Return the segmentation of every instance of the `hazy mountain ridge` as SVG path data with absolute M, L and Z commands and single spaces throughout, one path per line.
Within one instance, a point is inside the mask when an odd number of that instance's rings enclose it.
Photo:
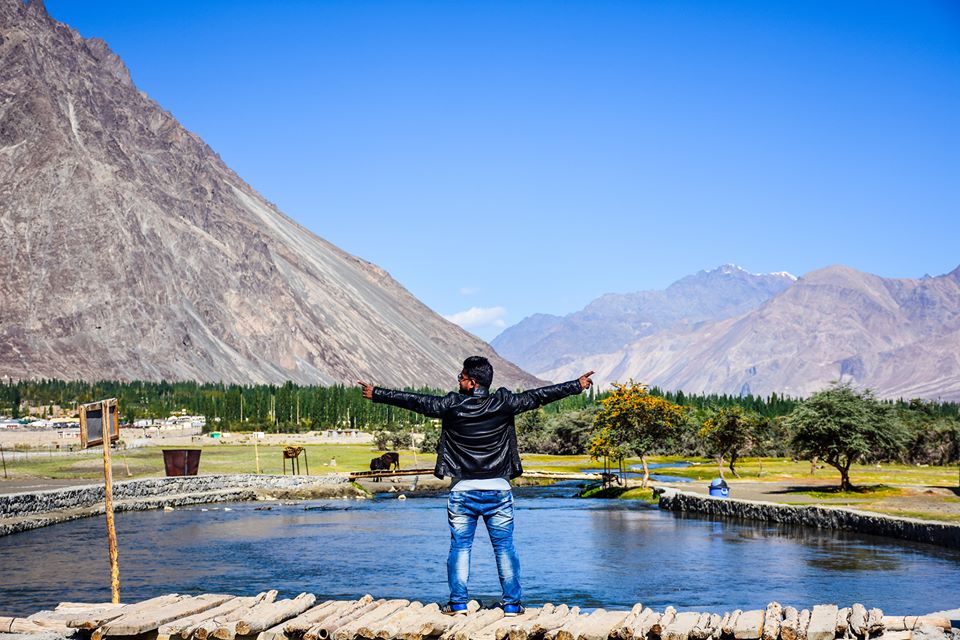
M 377 266 L 346 253 L 287 218 L 232 172 L 200 138 L 182 128 L 173 117 L 136 89 L 124 64 L 101 40 L 87 39 L 49 17 L 39 1 L 0 0 L 0 255 L 0 296 L 0 377 L 189 379 L 236 382 L 350 383 L 360 376 L 381 384 L 453 387 L 463 357 L 476 353 L 490 355 L 497 372 L 496 383 L 512 387 L 537 385 L 540 381 L 496 356 L 487 344 L 432 312 Z
M 614 352 L 643 337 L 680 324 L 691 326 L 701 322 L 731 317 L 757 307 L 792 284 L 796 278 L 784 272 L 773 274 L 753 274 L 735 265 L 729 264 L 708 271 L 704 270 L 676 281 L 665 289 L 624 294 L 610 293 L 600 296 L 581 310 L 562 317 L 536 314 L 505 330 L 491 342 L 498 353 L 532 371 L 548 371 L 583 356 Z
M 942 276 L 920 279 L 888 279 L 837 265 L 810 273 L 757 309 L 729 319 L 665 331 L 645 337 L 616 352 L 591 356 L 537 374 L 549 379 L 563 377 L 564 372 L 588 367 L 597 369 L 600 383 L 632 378 L 653 385 L 690 392 L 752 393 L 765 395 L 773 392 L 805 396 L 838 379 L 874 389 L 881 396 L 960 400 L 960 268 Z

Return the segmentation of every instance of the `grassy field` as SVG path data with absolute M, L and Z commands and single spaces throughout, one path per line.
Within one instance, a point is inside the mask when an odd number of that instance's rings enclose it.
M 793 461 L 789 459 L 749 458 L 737 464 L 741 479 L 734 479 L 726 468 L 724 474 L 734 496 L 749 499 L 766 500 L 788 504 L 817 504 L 846 507 L 908 517 L 960 523 L 960 493 L 957 467 L 922 467 L 903 465 L 855 465 L 850 474 L 856 489 L 848 492 L 838 492 L 839 473 L 830 466 L 820 466 L 812 473 L 809 461 Z M 265 446 L 213 444 L 201 447 L 200 474 L 257 473 L 257 453 L 260 473 L 279 474 L 283 472 L 282 445 Z M 51 456 L 40 454 L 24 460 L 6 460 L 7 473 L 10 478 L 39 478 L 95 480 L 102 478 L 102 460 L 99 449 L 82 454 Z M 370 445 L 346 444 L 342 445 L 306 445 L 307 459 L 301 458 L 301 472 L 319 474 L 368 470 L 370 459 L 381 454 Z M 115 451 L 113 458 L 115 480 L 164 476 L 162 446 Z M 651 457 L 649 462 L 667 465 L 655 472 L 690 478 L 703 484 L 718 476 L 716 462 L 704 459 L 685 459 L 677 457 Z M 572 471 L 602 466 L 587 456 L 554 456 L 526 454 L 522 456 L 525 470 Z M 654 501 L 651 489 L 638 489 L 632 480 L 627 488 L 611 488 L 593 497 Z M 413 451 L 399 450 L 402 468 L 433 468 L 436 455 L 418 453 L 415 461 Z M 639 464 L 639 459 L 628 459 L 624 466 Z
M 257 453 L 260 473 L 281 474 L 283 470 L 282 446 L 255 446 L 250 445 L 214 445 L 201 447 L 200 473 L 209 474 L 257 473 Z M 39 477 L 63 479 L 102 479 L 103 467 L 100 450 L 96 449 L 92 454 L 48 457 L 41 455 L 24 460 L 7 461 L 7 472 L 12 477 Z M 308 464 L 312 474 L 368 470 L 370 459 L 380 454 L 369 445 L 306 445 L 306 459 L 301 454 L 300 465 L 301 473 L 306 473 Z M 123 451 L 115 451 L 112 458 L 114 478 L 120 480 L 130 478 L 154 477 L 164 475 L 162 447 L 144 447 Z M 433 467 L 436 455 L 418 453 L 416 466 L 412 451 L 399 450 L 402 467 Z M 335 457 L 336 466 L 329 465 Z M 291 461 L 287 461 L 288 474 Z
M 830 485 L 839 485 L 839 473 L 833 468 L 822 464 L 812 475 L 809 461 L 795 461 L 785 458 L 750 458 L 738 462 L 737 469 L 742 481 L 788 483 L 808 488 L 797 490 L 817 498 L 866 497 L 860 494 L 845 496 L 830 489 Z M 915 486 L 956 487 L 958 483 L 958 467 L 921 467 L 905 465 L 887 464 L 882 465 L 853 465 L 850 478 L 857 487 L 886 486 L 888 493 L 897 491 L 892 488 L 899 485 Z M 281 474 L 283 470 L 282 446 L 258 446 L 256 452 L 253 444 L 237 445 L 203 445 L 200 466 L 201 473 L 255 473 L 257 469 L 256 453 L 261 473 Z M 12 476 L 94 479 L 102 476 L 102 464 L 98 449 L 84 454 L 52 456 L 37 455 L 25 460 L 7 460 L 7 472 Z M 371 445 L 345 444 L 341 445 L 306 445 L 306 461 L 301 457 L 301 471 L 305 473 L 307 461 L 312 473 L 343 472 L 368 470 L 370 459 L 380 454 Z M 113 459 L 116 477 L 138 477 L 161 476 L 164 472 L 161 446 L 115 451 Z M 719 475 L 715 461 L 674 457 L 651 457 L 648 462 L 668 465 L 687 463 L 691 466 L 673 466 L 658 470 L 663 473 L 707 482 Z M 524 454 L 522 458 L 525 469 L 548 471 L 576 471 L 583 468 L 598 468 L 602 464 L 585 456 L 559 456 Z M 436 455 L 418 453 L 415 465 L 413 451 L 399 450 L 402 468 L 433 467 Z M 737 482 L 725 466 L 724 475 L 728 482 Z M 627 459 L 624 466 L 641 464 L 639 459 Z M 335 457 L 337 466 L 329 465 Z

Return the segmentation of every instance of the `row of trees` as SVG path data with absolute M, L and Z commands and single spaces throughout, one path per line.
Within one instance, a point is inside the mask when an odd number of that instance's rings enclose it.
M 803 401 L 774 394 L 767 396 L 689 395 L 664 391 L 629 382 L 599 395 L 591 391 L 518 416 L 517 429 L 521 451 L 552 454 L 589 454 L 616 462 L 637 454 L 645 464 L 648 454 L 713 456 L 736 476 L 736 462 L 743 456 L 789 456 L 818 459 L 837 467 L 849 487 L 849 467 L 856 460 L 896 460 L 913 463 L 944 464 L 960 460 L 960 404 L 918 401 L 878 401 L 871 393 L 836 384 Z M 124 420 L 164 417 L 178 411 L 207 416 L 209 428 L 287 431 L 351 428 L 380 432 L 378 441 L 401 447 L 414 431 L 425 435 L 423 448 L 428 451 L 437 440 L 439 424 L 411 412 L 363 400 L 357 387 L 332 386 L 266 385 L 245 386 L 186 382 L 106 382 L 92 383 L 44 380 L 0 383 L 0 415 L 21 415 L 28 406 L 50 413 L 55 405 L 66 409 L 107 397 L 118 397 Z M 414 390 L 429 393 L 444 393 L 435 389 Z
M 836 468 L 841 476 L 841 490 L 851 490 L 850 467 L 856 462 L 902 460 L 911 454 L 929 453 L 929 443 L 935 443 L 940 464 L 960 459 L 960 423 L 955 418 L 933 417 L 940 413 L 937 408 L 914 402 L 908 410 L 877 400 L 870 391 L 859 391 L 846 384 L 835 384 L 796 404 L 789 414 L 772 418 L 740 405 L 722 406 L 699 410 L 682 406 L 648 392 L 644 385 L 631 383 L 614 385 L 614 391 L 600 401 L 601 408 L 595 417 L 588 450 L 593 458 L 620 461 L 630 455 L 639 455 L 643 463 L 643 487 L 649 478 L 645 457 L 659 448 L 676 446 L 695 424 L 704 451 L 715 456 L 721 471 L 725 459 L 736 476 L 735 462 L 742 455 L 768 455 L 780 446 L 796 457 L 822 461 Z M 921 420 L 920 414 L 934 419 Z
M 386 405 L 370 403 L 362 398 L 359 388 L 341 386 L 302 386 L 289 382 L 283 385 L 251 385 L 247 386 L 189 382 L 105 381 L 90 383 L 75 381 L 41 380 L 0 384 L 0 415 L 19 417 L 26 414 L 28 406 L 39 410 L 40 415 L 52 415 L 56 406 L 69 415 L 81 404 L 111 397 L 118 398 L 122 420 L 130 422 L 144 418 L 164 418 L 178 412 L 206 416 L 211 428 L 242 430 L 294 431 L 336 428 L 403 430 L 428 424 L 430 419 Z M 430 389 L 411 389 L 430 393 Z

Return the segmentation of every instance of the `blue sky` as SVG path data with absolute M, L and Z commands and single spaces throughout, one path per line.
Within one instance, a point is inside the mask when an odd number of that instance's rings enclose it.
M 661 288 L 684 275 L 732 261 L 753 272 L 789 271 L 797 275 L 836 263 L 892 278 L 944 274 L 960 264 L 960 5 L 950 1 L 670 1 L 296 2 L 93 2 L 46 0 L 50 14 L 90 37 L 101 37 L 125 60 L 138 87 L 211 145 L 237 173 L 294 219 L 340 247 L 382 266 L 430 307 L 447 316 L 475 309 L 469 329 L 487 340 L 532 312 L 569 314 L 604 292 Z

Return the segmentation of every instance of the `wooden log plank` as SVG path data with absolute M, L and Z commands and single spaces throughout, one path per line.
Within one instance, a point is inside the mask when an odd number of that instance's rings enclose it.
M 851 610 L 849 607 L 845 607 L 838 610 L 836 625 L 836 633 L 840 636 L 845 636 L 847 633 L 849 625 L 849 621 Z
M 687 640 L 691 632 L 696 625 L 701 615 L 699 612 L 682 612 L 676 614 L 674 618 L 668 625 L 664 627 L 660 635 L 663 640 Z
M 589 620 L 605 613 L 605 609 L 599 608 L 588 614 L 581 613 L 577 616 L 569 620 L 557 631 L 555 636 L 556 640 L 575 640 L 579 635 L 580 631 Z
M 222 617 L 211 623 L 204 623 L 198 626 L 194 634 L 197 640 L 204 640 L 211 637 L 221 640 L 233 640 L 237 634 L 236 626 L 244 617 L 256 609 L 268 606 L 275 602 L 277 594 L 276 590 L 267 591 L 264 598 L 258 600 L 248 607 L 242 607 Z
M 881 620 L 885 630 L 885 636 L 887 631 L 912 631 L 924 625 L 937 627 L 945 631 L 950 631 L 950 620 L 941 616 L 931 616 L 883 616 Z
M 882 621 L 883 617 L 883 612 L 878 608 L 873 608 L 868 611 L 867 624 L 867 630 L 870 635 L 879 634 L 883 632 L 883 625 Z
M 316 595 L 304 592 L 291 599 L 286 599 L 262 605 L 251 607 L 248 613 L 239 620 L 236 626 L 237 635 L 248 635 L 257 634 L 284 621 L 294 618 L 314 605 L 316 599 Z
M 715 638 L 719 639 L 721 630 L 722 616 L 718 614 L 711 614 L 709 622 L 709 634 L 706 638 Z
M 452 640 L 470 640 L 474 638 L 477 640 L 482 640 L 485 636 L 494 637 L 495 627 L 504 617 L 504 612 L 500 607 L 483 611 L 474 616 L 472 620 L 467 624 L 453 633 Z
M 180 601 L 160 606 L 125 614 L 97 628 L 91 636 L 92 640 L 101 640 L 105 637 L 122 636 L 133 636 L 158 629 L 161 625 L 211 609 L 233 598 L 233 596 L 221 594 L 206 594 L 194 597 L 188 597 Z
M 912 640 L 912 631 L 908 630 L 894 631 L 885 630 L 882 637 L 882 640 Z
M 642 640 L 646 638 L 655 623 L 660 620 L 661 614 L 649 608 L 645 608 L 641 615 L 636 622 L 634 627 L 633 640 Z
M 867 623 L 867 611 L 863 604 L 858 603 L 854 603 L 850 610 L 848 625 L 850 632 L 858 637 L 862 637 L 866 635 Z
M 752 610 L 741 613 L 737 620 L 734 630 L 734 638 L 737 640 L 757 640 L 761 637 L 764 623 L 764 610 Z
M 42 625 L 34 621 L 24 618 L 0 616 L 0 633 L 24 634 L 48 632 L 56 632 L 62 635 L 71 635 L 75 630 L 65 624 L 58 625 L 51 623 L 47 625 Z
M 633 628 L 637 620 L 643 612 L 644 608 L 642 603 L 637 603 L 631 609 L 628 614 L 621 623 L 611 630 L 610 634 L 610 638 L 614 640 L 628 640 L 633 638 Z
M 676 609 L 671 606 L 667 606 L 665 609 L 663 614 L 657 619 L 656 619 L 650 627 L 649 632 L 659 637 L 662 636 L 663 629 L 665 629 L 674 619 L 677 613 Z
M 765 640 L 777 640 L 780 634 L 782 620 L 783 610 L 780 604 L 776 601 L 769 603 L 764 613 L 761 636 Z
M 256 640 L 288 640 L 285 631 L 285 621 L 275 626 L 261 632 L 257 635 Z
M 337 630 L 334 635 L 335 640 L 350 640 L 355 636 L 371 638 L 376 637 L 376 632 L 379 628 L 379 624 L 396 612 L 410 604 L 409 600 L 401 599 L 393 599 L 388 601 Z
M 109 610 L 107 609 L 92 609 L 86 608 L 82 609 L 43 610 L 30 615 L 23 619 L 33 622 L 42 626 L 47 625 L 59 627 L 67 627 L 67 622 L 78 617 L 78 614 L 94 616 Z
M 507 640 L 510 636 L 512 630 L 517 629 L 519 634 L 519 628 L 528 625 L 532 625 L 534 620 L 546 611 L 549 612 L 553 610 L 553 603 L 546 603 L 540 608 L 526 608 L 523 614 L 504 620 L 504 624 L 498 627 L 494 635 L 495 640 Z
M 548 640 L 568 640 L 570 635 L 575 636 L 576 631 L 583 620 L 587 618 L 591 614 L 582 613 L 578 610 L 574 613 L 572 608 L 571 612 L 563 619 L 561 624 L 546 633 L 544 637 Z
M 510 625 L 508 635 L 504 637 L 510 640 L 528 640 L 533 634 L 535 628 L 539 625 L 557 616 L 559 611 L 565 612 L 568 608 L 566 604 L 555 606 L 551 603 L 546 603 L 540 610 L 539 614 L 530 620 L 520 620 Z
M 711 614 L 707 613 L 701 613 L 692 629 L 690 630 L 689 637 L 695 640 L 705 640 L 710 637 L 712 631 L 710 626 Z
M 198 622 L 220 614 L 226 613 L 242 606 L 245 602 L 245 598 L 231 596 L 228 600 L 210 609 L 205 610 L 190 616 L 183 617 L 160 625 L 157 630 L 158 636 L 164 636 L 168 638 L 176 636 L 181 638 L 181 630 L 191 626 L 194 622 Z
M 408 624 L 401 630 L 399 638 L 404 639 L 417 640 L 424 637 L 424 635 L 430 635 L 433 630 L 432 621 L 440 617 L 446 617 L 441 615 L 438 603 L 431 603 L 423 606 L 421 615 L 416 617 L 412 622 Z
M 419 602 L 415 601 L 410 603 L 407 607 L 401 610 L 394 616 L 385 621 L 377 632 L 376 637 L 384 640 L 388 640 L 399 637 L 405 627 L 422 615 L 423 604 Z
M 613 630 L 619 628 L 630 613 L 626 611 L 608 611 L 600 616 L 592 617 L 583 624 L 579 631 L 577 638 L 579 640 L 606 640 L 610 637 Z
M 171 622 L 161 626 L 158 633 L 172 637 L 178 637 L 186 640 L 192 637 L 196 628 L 203 623 L 209 621 L 214 621 L 221 617 L 228 615 L 242 608 L 250 606 L 265 598 L 267 594 L 264 592 L 255 596 L 237 597 L 227 601 L 218 606 L 195 615 Z
M 474 626 L 478 619 L 485 617 L 491 610 L 479 610 L 479 602 L 478 605 L 478 610 L 470 612 L 465 616 L 447 616 L 447 619 L 453 622 L 440 636 L 440 640 L 454 640 L 455 634 L 467 627 Z
M 579 607 L 570 607 L 564 603 L 555 608 L 551 614 L 538 616 L 529 629 L 527 637 L 543 637 L 549 632 L 555 629 L 562 627 L 565 619 L 572 614 L 579 615 Z M 522 640 L 522 638 L 515 638 L 512 633 L 511 640 Z M 517 633 L 518 636 L 523 634 Z
M 311 628 L 318 625 L 324 620 L 332 616 L 339 616 L 347 609 L 356 605 L 361 601 L 329 601 L 325 603 L 315 606 L 293 619 L 286 621 L 284 629 L 287 635 L 296 636 L 301 636 Z M 363 600 L 370 596 L 365 596 L 359 600 Z M 369 601 L 373 601 L 371 596 Z
M 383 599 L 378 599 L 351 609 L 347 612 L 335 618 L 328 618 L 304 634 L 304 640 L 325 640 L 330 637 L 341 627 L 373 610 L 383 604 L 387 600 Z
M 94 629 L 125 614 L 148 610 L 151 608 L 173 603 L 186 598 L 177 594 L 168 594 L 143 601 L 139 603 L 122 606 L 91 616 L 87 616 L 82 613 L 75 618 L 67 621 L 66 626 L 74 628 L 87 629 Z
M 424 636 L 435 635 L 440 635 L 441 631 L 433 635 L 433 621 L 441 617 L 447 617 L 440 614 L 438 603 L 431 603 L 424 606 L 422 610 L 423 614 L 414 621 L 414 623 L 401 630 L 400 638 L 404 640 L 421 640 Z M 449 625 L 450 621 L 445 621 Z M 449 627 L 444 626 L 444 630 Z
M 797 632 L 797 640 L 807 640 L 807 635 L 809 627 L 809 623 L 811 616 L 811 612 L 807 609 L 802 609 L 799 614 Z
M 816 605 L 811 612 L 808 627 L 807 625 L 806 636 L 807 640 L 834 640 L 836 633 L 836 620 L 839 608 L 835 605 Z
M 791 606 L 784 607 L 783 619 L 781 623 L 781 640 L 797 640 L 798 627 L 799 623 L 799 611 L 795 608 Z
M 55 611 L 70 610 L 81 612 L 90 610 L 109 609 L 113 609 L 120 608 L 128 605 L 125 603 L 114 603 L 110 602 L 96 603 L 62 602 L 55 607 Z
M 742 612 L 741 610 L 737 609 L 730 613 L 729 617 L 725 617 L 726 621 L 722 628 L 722 634 L 726 636 L 733 636 L 735 627 L 738 619 Z

